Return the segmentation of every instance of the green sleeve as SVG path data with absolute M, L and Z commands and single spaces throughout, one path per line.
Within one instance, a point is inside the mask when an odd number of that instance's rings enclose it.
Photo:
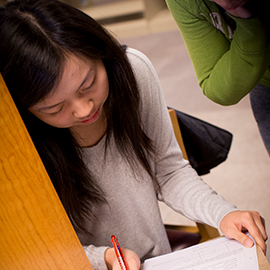
M 214 27 L 208 10 L 201 0 L 166 0 L 168 6 L 174 18 L 177 23 L 191 59 L 198 79 L 199 84 L 206 96 L 214 102 L 224 105 L 232 105 L 238 102 L 256 86 L 266 72 L 270 59 L 270 54 L 269 35 L 266 30 L 261 21 L 256 18 L 248 19 L 243 19 L 232 17 L 236 23 L 236 29 L 232 40 L 229 39 L 227 26 L 223 20 L 222 24 L 224 33 Z M 214 2 L 208 2 L 212 12 L 220 12 Z

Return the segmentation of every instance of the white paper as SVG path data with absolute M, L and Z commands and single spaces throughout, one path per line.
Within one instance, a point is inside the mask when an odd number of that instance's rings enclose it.
M 241 244 L 235 240 L 232 240 L 225 237 L 222 237 L 217 239 L 208 241 L 182 250 L 177 251 L 164 255 L 149 259 L 144 262 L 143 270 L 235 270 L 233 269 L 242 270 L 259 270 L 255 243 L 252 248 L 246 248 Z

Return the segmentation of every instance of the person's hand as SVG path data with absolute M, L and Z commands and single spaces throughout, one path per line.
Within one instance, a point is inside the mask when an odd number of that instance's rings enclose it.
M 265 229 L 265 222 L 258 212 L 250 211 L 233 211 L 225 216 L 220 223 L 220 230 L 226 237 L 234 239 L 238 241 L 246 247 L 253 247 L 253 241 L 243 232 L 249 232 L 256 242 L 262 249 L 265 255 L 266 253 L 266 246 L 265 242 L 268 238 Z
M 139 270 L 140 266 L 140 260 L 137 254 L 131 250 L 126 249 L 122 249 L 122 252 L 126 261 L 128 265 L 130 270 Z M 106 250 L 105 255 L 105 259 L 107 266 L 108 269 L 111 270 L 121 270 L 119 263 L 115 254 L 114 248 L 110 248 Z
M 214 2 L 219 5 L 223 8 L 229 13 L 234 16 L 240 18 L 251 18 L 253 15 L 252 11 L 247 7 L 248 0 L 208 0 Z

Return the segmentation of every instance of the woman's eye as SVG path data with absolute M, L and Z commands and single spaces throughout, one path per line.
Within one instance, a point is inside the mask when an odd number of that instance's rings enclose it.
M 86 91 L 92 88 L 95 84 L 96 80 L 96 76 L 95 76 L 89 87 L 83 89 L 82 92 L 85 91 Z
M 91 89 L 92 85 L 88 87 L 83 89 L 82 92 L 84 92 Z
M 48 114 L 51 115 L 53 116 L 57 114 L 61 111 L 62 111 L 62 109 L 61 107 L 58 111 L 51 113 Z

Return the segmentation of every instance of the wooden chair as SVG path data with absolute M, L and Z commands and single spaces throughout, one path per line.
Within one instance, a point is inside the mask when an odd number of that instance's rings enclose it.
M 197 223 L 196 222 L 196 226 L 192 226 L 170 225 L 167 224 L 165 225 L 168 237 L 173 251 L 180 249 L 212 239 L 216 237 L 220 236 L 219 232 L 217 229 L 205 224 Z M 183 154 L 183 156 L 187 161 L 188 158 L 184 144 L 177 118 L 175 111 L 172 109 L 168 109 L 170 116 L 175 135 L 175 136 Z
M 39 270 L 75 270 L 84 269 L 93 270 L 62 205 L 51 182 L 20 116 L 1 75 L 0 76 L 0 178 L 0 270 L 20 270 L 24 269 Z

